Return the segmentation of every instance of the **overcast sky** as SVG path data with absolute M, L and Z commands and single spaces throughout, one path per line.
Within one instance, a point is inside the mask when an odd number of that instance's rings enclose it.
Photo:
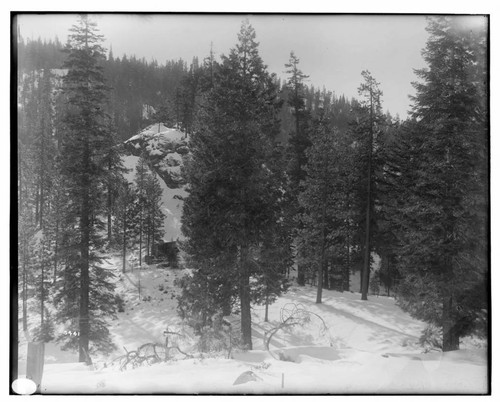
M 338 96 L 357 97 L 357 89 L 361 81 L 361 71 L 368 69 L 380 84 L 383 94 L 383 108 L 404 118 L 410 107 L 409 94 L 414 94 L 411 82 L 417 79 L 412 69 L 425 67 L 421 54 L 427 39 L 425 16 L 355 15 L 248 15 L 250 22 L 256 31 L 260 54 L 270 71 L 284 77 L 285 65 L 292 49 L 300 60 L 300 69 L 309 76 L 308 83 L 335 92 Z M 148 60 L 156 59 L 160 63 L 173 59 L 181 58 L 189 63 L 195 55 L 202 59 L 209 54 L 211 42 L 217 58 L 229 51 L 237 42 L 237 34 L 245 15 L 231 14 L 226 15 L 166 14 L 99 14 L 94 16 L 100 30 L 105 37 L 105 48 L 112 46 L 114 56 L 131 55 Z M 56 15 L 52 14 L 30 15 L 19 15 L 20 32 L 24 38 L 59 38 L 62 42 L 66 41 L 69 29 L 76 20 L 76 15 Z M 477 21 L 485 19 L 482 17 L 469 17 Z

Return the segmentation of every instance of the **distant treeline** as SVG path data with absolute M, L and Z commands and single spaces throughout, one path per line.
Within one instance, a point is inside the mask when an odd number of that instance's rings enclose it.
M 154 122 L 160 121 L 172 126 L 176 125 L 188 132 L 195 130 L 194 122 L 198 104 L 198 99 L 211 72 L 210 61 L 215 62 L 209 54 L 201 63 L 196 56 L 189 65 L 184 59 L 168 60 L 164 63 L 159 63 L 155 60 L 149 62 L 144 58 L 138 59 L 133 55 L 129 56 L 115 57 L 111 48 L 102 63 L 107 84 L 111 87 L 108 112 L 112 115 L 119 139 L 125 140 Z M 64 44 L 57 38 L 53 40 L 31 40 L 20 37 L 17 46 L 18 66 L 19 74 L 46 69 L 62 69 L 67 55 Z M 345 129 L 352 117 L 351 110 L 356 103 L 356 99 L 346 99 L 344 95 L 336 96 L 333 92 L 304 83 L 303 94 L 306 108 L 312 111 L 317 110 L 325 100 L 331 104 L 333 124 L 341 129 Z M 289 90 L 285 82 L 276 77 L 277 84 L 280 89 L 279 97 L 284 101 L 280 116 L 281 124 L 281 132 L 278 138 L 282 143 L 286 143 L 295 123 L 293 109 L 285 102 L 289 97 Z

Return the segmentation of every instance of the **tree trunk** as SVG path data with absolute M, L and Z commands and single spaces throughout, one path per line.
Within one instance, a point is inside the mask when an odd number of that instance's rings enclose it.
M 112 239 L 112 202 L 113 204 L 112 195 L 112 190 L 111 192 L 112 186 L 111 180 L 112 179 L 108 178 L 107 193 L 107 230 L 108 244 L 111 245 Z M 108 163 L 108 173 L 109 175 L 112 169 L 112 165 L 111 158 L 109 158 Z
M 56 222 L 55 233 L 54 238 L 55 236 L 54 253 L 54 259 L 53 280 L 53 284 L 55 284 L 57 279 L 57 274 L 58 254 L 58 250 L 59 240 L 58 242 L 59 236 L 59 219 L 60 218 L 56 217 Z
M 23 315 L 23 319 L 22 317 L 23 325 L 23 331 L 26 332 L 27 330 L 27 279 L 26 260 L 26 256 L 24 256 L 23 261 L 23 285 L 22 283 L 23 291 L 22 301 Z
M 328 264 L 328 261 L 325 261 L 324 270 L 323 275 L 324 273 L 323 283 L 323 287 L 330 290 L 332 285 L 330 278 L 331 270 L 332 268 L 333 267 Z
M 326 181 L 328 180 L 326 176 L 328 171 L 328 161 L 325 157 L 324 164 L 324 174 L 323 178 L 324 182 L 323 196 L 322 217 L 323 222 L 322 233 L 321 256 L 318 266 L 317 276 L 318 278 L 316 303 L 318 304 L 322 302 L 323 275 L 323 270 L 325 266 L 326 250 L 326 216 L 327 190 L 327 186 Z
M 112 215 L 111 211 L 112 207 L 112 198 L 109 184 L 108 186 L 107 203 L 107 230 L 108 244 L 111 245 L 112 239 Z
M 38 225 L 39 221 L 39 184 L 38 182 L 35 188 L 35 225 Z
M 140 221 L 139 240 L 139 268 L 142 268 L 142 249 L 143 231 L 143 214 L 142 209 L 143 207 L 141 205 Z
M 149 261 L 150 251 L 150 245 L 151 233 L 149 227 L 148 229 L 146 239 L 146 257 L 147 261 Z
M 317 287 L 317 292 L 316 303 L 318 304 L 322 303 L 322 298 L 323 278 L 323 267 L 324 251 L 322 251 L 321 261 L 318 265 L 317 278 L 318 278 Z
M 373 137 L 373 113 L 372 94 L 370 90 L 370 123 L 369 138 L 368 161 L 367 184 L 367 199 L 366 212 L 365 235 L 365 248 L 364 261 L 361 282 L 362 286 L 361 291 L 362 295 L 360 300 L 367 300 L 367 296 L 369 287 L 370 265 L 370 252 L 371 210 L 371 195 L 372 159 Z
M 252 348 L 251 326 L 250 283 L 248 268 L 248 250 L 247 246 L 243 246 L 240 251 L 239 274 L 239 287 L 241 315 L 241 327 L 242 345 L 244 349 L 251 350 Z
M 89 241 L 88 218 L 82 220 L 82 235 L 81 256 L 80 300 L 79 343 L 79 362 L 85 362 L 90 365 L 89 346 L 90 325 L 89 318 Z M 87 229 L 85 231 L 85 225 L 87 225 Z
M 351 268 L 350 247 L 350 237 L 348 233 L 347 238 L 347 243 L 346 248 L 347 246 L 346 255 L 346 268 L 345 266 L 343 277 L 344 277 L 343 282 L 343 290 L 345 291 L 349 291 L 350 286 L 350 274 Z M 349 232 L 349 227 L 348 230 Z
M 43 116 L 42 118 L 41 136 L 40 165 L 39 179 L 40 187 L 40 200 L 39 198 L 40 205 L 39 212 L 40 228 L 43 229 L 44 209 L 44 200 L 45 196 L 44 192 L 45 180 L 45 175 L 46 169 L 44 157 L 45 155 L 45 142 L 44 133 L 45 129 Z
M 223 302 L 221 307 L 222 309 L 223 316 L 230 316 L 232 311 L 231 300 L 226 298 Z M 231 288 L 230 286 L 229 288 Z
M 42 245 L 41 260 L 41 274 L 40 295 L 40 307 L 41 333 L 43 337 L 44 319 L 44 279 L 45 271 L 43 255 L 43 247 Z
M 126 206 L 123 212 L 123 221 L 122 232 L 123 236 L 122 243 L 122 256 L 123 260 L 122 271 L 124 274 L 126 271 Z
M 451 295 L 446 295 L 443 300 L 443 313 L 442 317 L 443 333 L 443 339 L 442 344 L 443 348 L 443 352 L 457 350 L 459 349 L 459 337 L 457 334 L 456 325 L 453 312 L 454 307 L 453 298 Z
M 265 316 L 264 321 L 267 322 L 268 322 L 268 313 L 269 299 L 268 294 L 266 294 L 265 303 Z
M 300 286 L 304 286 L 305 284 L 305 279 L 304 268 L 302 264 L 298 263 L 297 266 L 297 284 Z
M 81 255 L 80 260 L 80 298 L 79 321 L 79 362 L 84 362 L 91 364 L 89 352 L 89 337 L 90 333 L 89 310 L 89 272 L 90 258 L 89 254 L 90 244 L 90 232 L 91 222 L 90 218 L 91 214 L 90 205 L 90 181 L 87 175 L 84 175 L 84 179 L 82 185 L 83 189 L 80 222 L 80 232 L 81 238 L 80 251 Z M 89 145 L 87 141 L 84 157 L 84 168 L 87 173 L 90 168 L 90 154 Z

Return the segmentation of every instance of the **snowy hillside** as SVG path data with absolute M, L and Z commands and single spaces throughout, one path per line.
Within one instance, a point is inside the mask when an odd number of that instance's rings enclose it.
M 163 191 L 162 194 L 162 208 L 165 215 L 164 226 L 164 240 L 167 241 L 175 240 L 181 237 L 181 233 L 180 228 L 181 228 L 182 200 L 176 197 L 183 197 L 187 195 L 185 191 L 182 187 L 174 188 L 169 188 L 163 180 L 159 180 L 161 186 Z M 131 155 L 123 157 L 124 165 L 129 171 L 126 177 L 130 182 L 134 182 L 135 168 L 140 157 Z
M 269 323 L 264 322 L 264 307 L 254 305 L 252 317 L 254 351 L 245 352 L 232 351 L 232 360 L 223 355 L 200 355 L 195 346 L 197 338 L 189 327 L 177 316 L 175 296 L 178 292 L 172 281 L 184 273 L 180 270 L 160 269 L 152 265 L 147 269 L 117 274 L 117 292 L 124 300 L 124 311 L 118 314 L 118 319 L 110 322 L 110 330 L 117 349 L 114 355 L 109 357 L 94 357 L 94 367 L 90 368 L 78 363 L 76 354 L 59 351 L 56 345 L 47 344 L 42 389 L 47 393 L 251 393 L 476 393 L 487 392 L 487 366 L 486 349 L 471 343 L 462 345 L 463 350 L 445 353 L 434 351 L 425 354 L 417 341 L 425 324 L 413 319 L 399 309 L 392 298 L 371 296 L 368 302 L 361 301 L 359 293 L 341 292 L 324 290 L 323 304 L 315 304 L 315 289 L 311 287 L 294 287 L 269 308 Z M 166 329 L 180 334 L 169 339 L 191 358 L 178 354 L 168 361 L 122 371 L 110 363 L 116 357 L 150 342 L 163 343 L 165 339 L 163 333 Z M 312 319 L 302 325 L 277 332 L 271 339 L 269 353 L 264 346 L 264 335 L 266 331 L 278 325 L 283 314 L 290 306 L 303 308 L 325 321 L 326 331 L 318 320 Z M 107 261 L 110 266 L 120 266 L 118 255 Z M 237 378 L 245 372 L 242 383 L 238 384 Z

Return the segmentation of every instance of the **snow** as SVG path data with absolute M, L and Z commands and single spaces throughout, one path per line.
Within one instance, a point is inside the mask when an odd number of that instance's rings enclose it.
M 323 304 L 315 304 L 316 290 L 309 286 L 302 287 L 292 286 L 291 290 L 269 307 L 269 323 L 264 322 L 264 306 L 252 306 L 252 331 L 254 351 L 233 351 L 231 360 L 223 356 L 201 355 L 195 348 L 196 338 L 189 327 L 177 316 L 175 297 L 179 291 L 172 282 L 186 270 L 162 269 L 152 266 L 142 270 L 128 270 L 126 274 L 117 273 L 117 292 L 125 301 L 125 311 L 119 314 L 117 320 L 110 321 L 110 331 L 118 348 L 111 357 L 97 356 L 93 358 L 95 367 L 90 368 L 78 362 L 75 354 L 70 358 L 62 352 L 57 353 L 57 346 L 48 343 L 42 387 L 45 393 L 98 394 L 190 394 L 196 393 L 253 394 L 288 394 L 433 393 L 479 394 L 488 392 L 488 372 L 486 348 L 468 346 L 463 350 L 443 353 L 436 351 L 423 353 L 417 341 L 425 324 L 410 317 L 397 306 L 393 298 L 371 296 L 368 301 L 360 301 L 360 293 L 323 290 Z M 123 371 L 113 366 L 103 364 L 124 353 L 123 347 L 130 351 L 145 343 L 164 341 L 163 331 L 167 328 L 182 333 L 177 339 L 177 345 L 185 352 L 195 356 L 190 359 L 180 355 L 174 360 Z M 328 327 L 328 334 L 321 333 L 318 319 L 300 326 L 277 332 L 270 342 L 270 352 L 264 349 L 264 332 L 279 323 L 281 312 L 291 306 L 298 306 L 320 316 Z M 251 381 L 234 385 L 237 378 L 248 370 L 252 372 Z M 120 259 L 118 255 L 109 259 L 108 266 L 121 270 Z M 139 282 L 142 286 L 139 298 Z
M 130 138 L 127 142 L 129 142 L 140 139 L 146 139 L 149 141 L 153 140 L 157 142 L 183 142 L 186 138 L 186 134 L 175 128 L 171 128 L 162 123 L 158 123 L 149 126 L 143 130 L 138 134 Z
M 182 201 L 173 197 L 183 197 L 187 195 L 186 191 L 182 188 L 173 189 L 168 187 L 160 177 L 159 180 L 162 190 L 162 207 L 166 217 L 164 223 L 164 228 L 165 232 L 164 236 L 164 240 L 167 241 L 175 240 L 182 237 L 181 230 L 180 232 L 181 225 Z M 128 181 L 132 183 L 134 182 L 135 172 L 135 167 L 139 159 L 137 156 L 130 155 L 123 157 L 124 165 L 129 171 L 125 176 Z
M 59 77 L 63 77 L 67 74 L 69 70 L 67 69 L 51 69 L 50 71 L 54 76 Z

